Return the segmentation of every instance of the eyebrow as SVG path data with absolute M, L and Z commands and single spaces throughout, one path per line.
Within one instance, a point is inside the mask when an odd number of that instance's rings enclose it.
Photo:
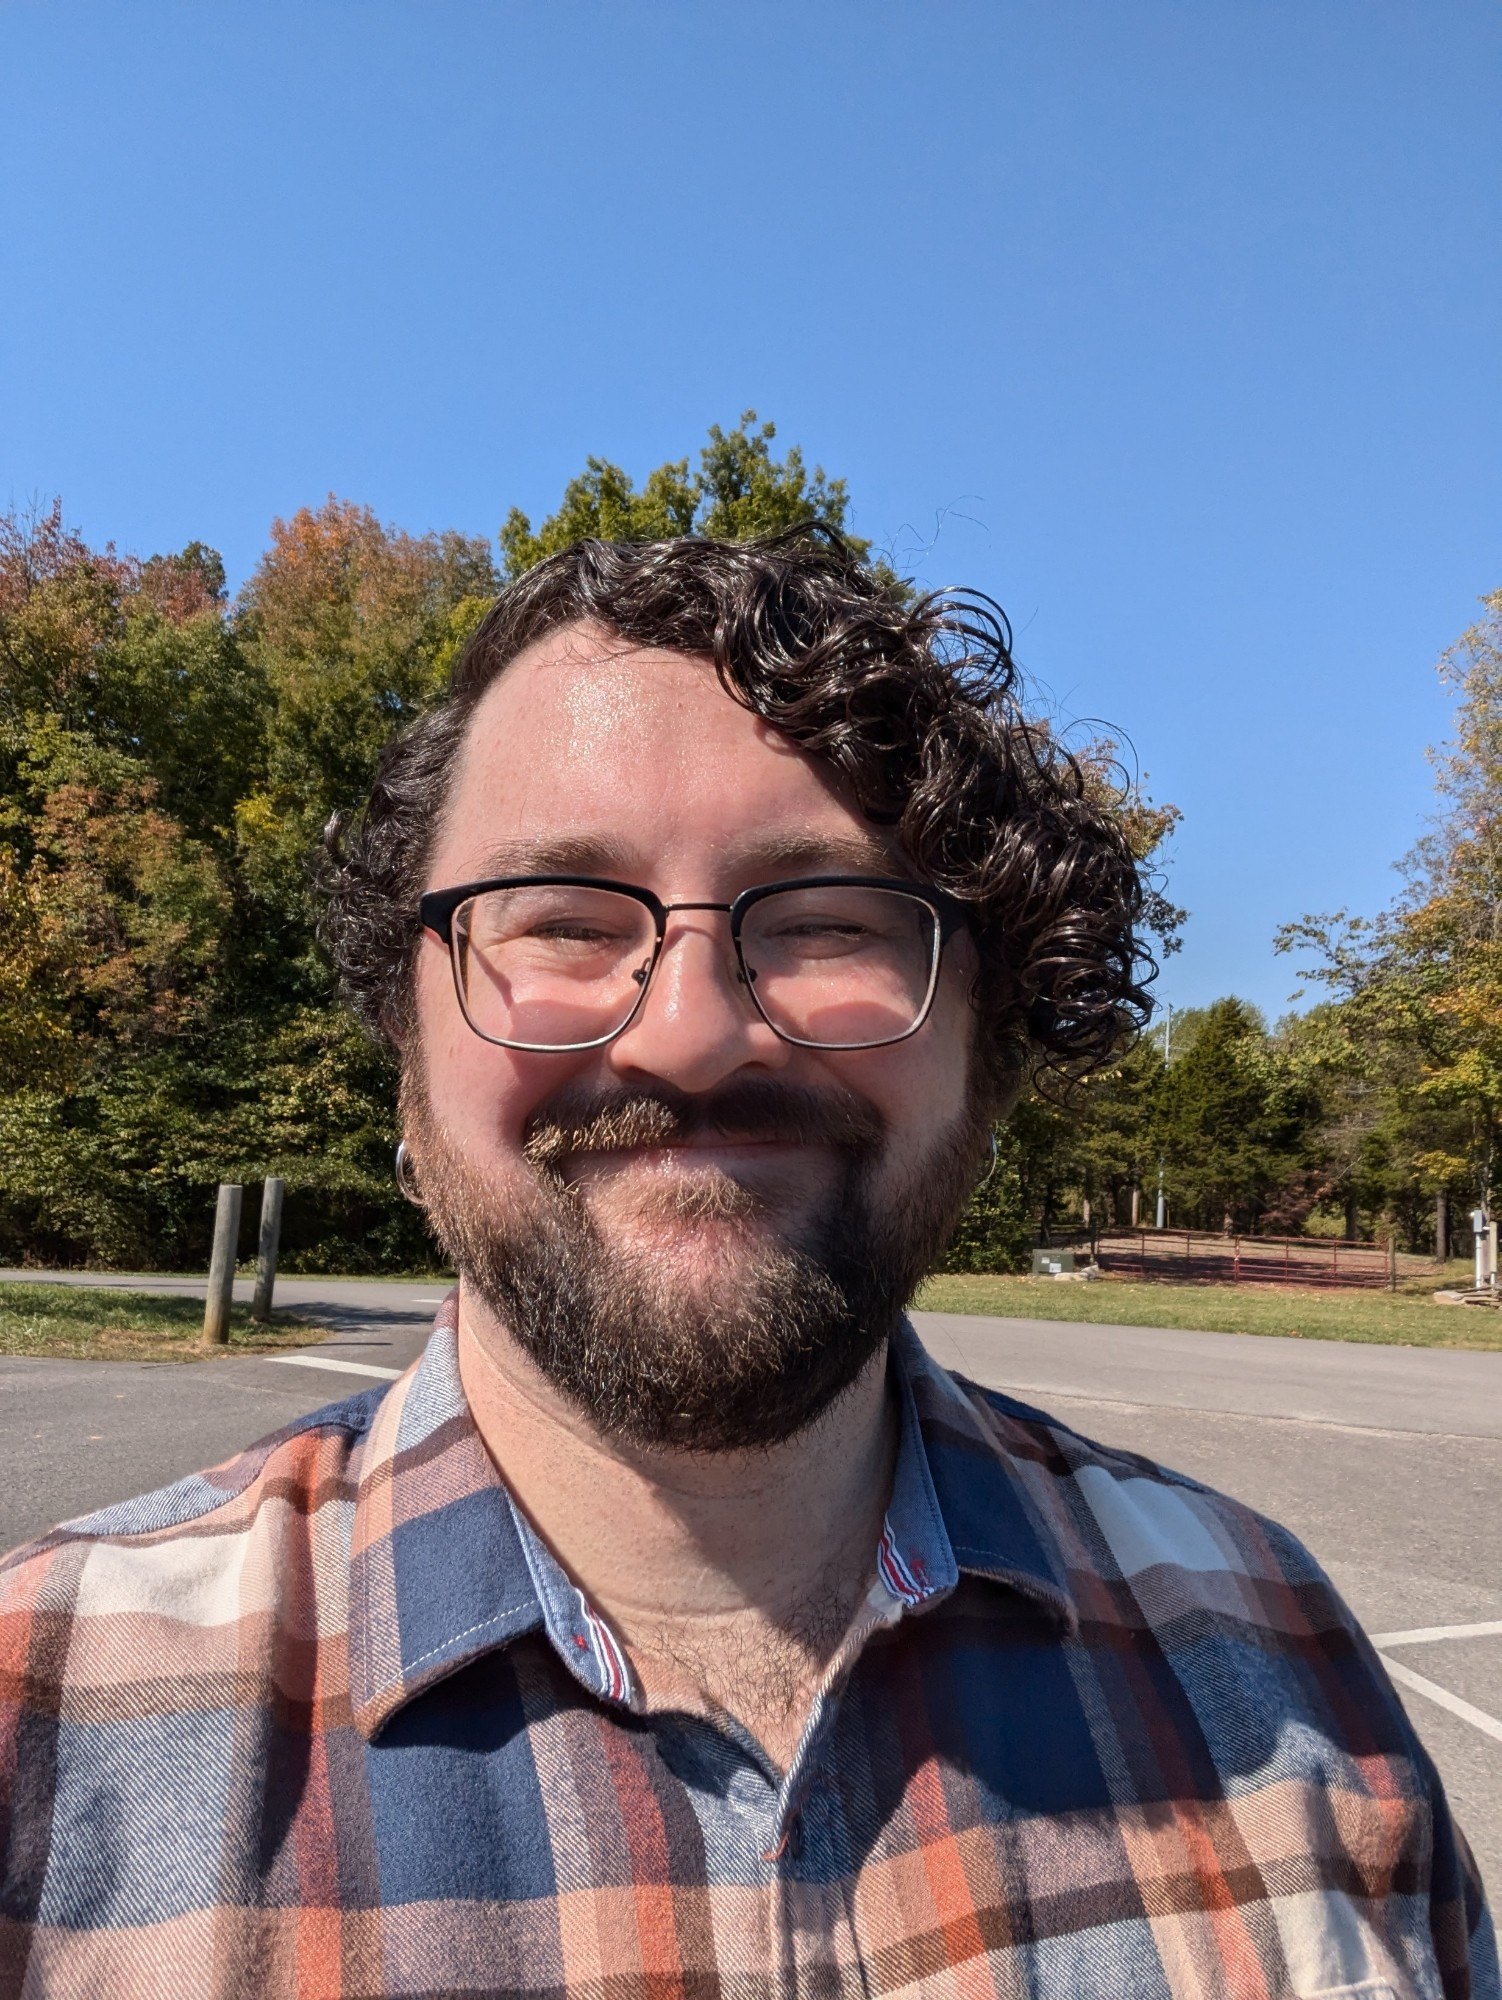
M 874 834 L 835 835 L 813 830 L 787 830 L 765 832 L 729 848 L 723 857 L 737 870 L 787 869 L 791 871 L 907 874 L 909 870 L 894 846 Z M 487 848 L 480 863 L 483 879 L 548 873 L 604 876 L 628 882 L 639 865 L 623 844 L 606 834 L 506 840 Z
M 874 834 L 832 835 L 819 832 L 789 830 L 758 835 L 741 850 L 732 850 L 743 865 L 803 869 L 849 869 L 855 872 L 907 872 L 894 845 Z
M 559 836 L 542 840 L 518 839 L 500 842 L 487 849 L 482 859 L 482 873 L 487 877 L 541 874 L 625 875 L 632 864 L 624 846 L 607 836 Z

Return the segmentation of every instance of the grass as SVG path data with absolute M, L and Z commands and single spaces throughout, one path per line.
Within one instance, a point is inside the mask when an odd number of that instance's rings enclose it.
M 326 1336 L 326 1329 L 279 1311 L 269 1326 L 252 1325 L 247 1307 L 234 1308 L 228 1344 L 208 1348 L 202 1341 L 204 1306 L 202 1299 L 60 1284 L 0 1282 L 0 1354 L 55 1358 L 183 1362 L 296 1348 Z
M 1502 1310 L 1436 1305 L 1429 1295 L 1443 1280 L 1407 1280 L 1397 1293 L 1357 1291 L 1328 1292 L 1267 1286 L 1183 1285 L 1105 1278 L 1089 1283 L 1067 1283 L 1044 1278 L 968 1275 L 938 1275 L 927 1280 L 914 1303 L 919 1310 L 1007 1317 L 1174 1328 L 1367 1343 L 1502 1351 Z
M 1330 1292 L 1266 1286 L 1180 1285 L 1106 1278 L 1089 1283 L 1063 1283 L 1020 1276 L 942 1275 L 927 1280 L 915 1302 L 919 1310 L 1020 1318 L 1181 1328 L 1353 1342 L 1502 1351 L 1502 1311 L 1434 1305 L 1429 1294 L 1441 1284 L 1463 1281 L 1465 1267 L 1404 1282 L 1397 1293 L 1358 1291 Z M 228 1345 L 207 1349 L 202 1342 L 203 1302 L 197 1298 L 47 1283 L 0 1282 L 0 1354 L 66 1358 L 192 1361 L 297 1347 L 326 1336 L 326 1328 L 279 1311 L 270 1327 L 253 1326 L 244 1306 L 234 1308 Z

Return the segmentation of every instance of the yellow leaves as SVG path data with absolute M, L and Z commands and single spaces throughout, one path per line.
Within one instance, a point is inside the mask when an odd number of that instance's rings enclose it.
M 8 957 L 16 1004 L 17 1021 L 49 1019 L 65 1022 L 70 1036 L 82 1046 L 94 1032 L 129 1036 L 175 1034 L 209 1002 L 203 976 L 215 964 L 230 899 L 215 859 L 155 803 L 155 783 L 128 767 L 128 760 L 95 753 L 94 766 L 54 780 L 24 830 L 31 855 L 21 862 L 14 848 L 6 853 L 5 905 L 23 950 Z
M 464 646 L 490 609 L 493 598 L 467 595 L 451 607 L 438 637 L 431 650 L 428 689 L 429 698 L 437 698 L 441 693 Z
M 64 992 L 56 976 L 56 956 L 36 886 L 21 875 L 8 848 L 0 847 L 0 1092 L 60 1077 L 72 1067 L 73 1042 Z
M 1411 1155 L 1411 1164 L 1423 1193 L 1433 1194 L 1466 1180 L 1470 1174 L 1471 1162 L 1467 1156 L 1459 1152 L 1438 1150 L 1420 1150 Z
M 275 840 L 285 824 L 268 793 L 263 790 L 249 794 L 235 805 L 235 827 L 237 836 L 242 844 L 251 846 L 262 845 Z

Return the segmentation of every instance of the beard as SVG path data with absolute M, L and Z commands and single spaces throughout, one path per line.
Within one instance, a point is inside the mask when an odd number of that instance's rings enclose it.
M 418 1051 L 402 1079 L 402 1123 L 428 1220 L 458 1272 L 543 1375 L 604 1434 L 638 1447 L 705 1453 L 773 1446 L 808 1428 L 856 1381 L 895 1331 L 906 1303 L 952 1233 L 972 1187 L 988 1127 L 981 1112 L 967 1112 L 881 1190 L 888 1136 L 877 1108 L 852 1092 L 806 1090 L 749 1079 L 699 1098 L 660 1085 L 649 1091 L 566 1087 L 539 1107 L 524 1130 L 524 1166 L 493 1176 L 470 1159 L 434 1117 Z M 706 1132 L 735 1139 L 792 1140 L 834 1152 L 836 1171 L 788 1230 L 776 1228 L 767 1199 L 718 1167 L 643 1177 L 631 1190 L 636 1239 L 595 1212 L 587 1188 L 565 1178 L 570 1165 L 594 1154 L 681 1141 Z

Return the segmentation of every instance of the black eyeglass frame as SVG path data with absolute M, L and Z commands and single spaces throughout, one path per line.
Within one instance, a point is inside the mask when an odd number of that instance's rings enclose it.
M 905 879 L 843 874 L 819 875 L 758 885 L 741 892 L 731 903 L 690 902 L 665 905 L 650 889 L 605 878 L 567 874 L 542 874 L 488 879 L 425 893 L 418 903 L 420 923 L 448 947 L 456 995 L 467 1026 L 489 1044 L 530 1053 L 575 1053 L 605 1046 L 627 1031 L 641 1009 L 664 947 L 667 916 L 684 911 L 713 911 L 727 914 L 740 978 L 763 1021 L 779 1039 L 791 1045 L 835 1052 L 849 1052 L 892 1045 L 914 1036 L 927 1021 L 937 989 L 944 948 L 954 934 L 972 924 L 974 911 L 948 892 Z M 466 1002 L 454 919 L 459 909 L 470 900 L 492 891 L 532 887 L 569 887 L 598 890 L 626 896 L 644 906 L 654 918 L 655 934 L 651 959 L 639 981 L 638 997 L 623 1021 L 606 1035 L 573 1044 L 536 1044 L 489 1035 L 475 1025 Z M 746 964 L 741 934 L 747 911 L 770 896 L 787 891 L 839 887 L 893 890 L 929 907 L 936 920 L 927 991 L 915 1021 L 899 1035 L 852 1043 L 817 1042 L 789 1034 L 773 1021 L 756 993 L 755 969 Z

